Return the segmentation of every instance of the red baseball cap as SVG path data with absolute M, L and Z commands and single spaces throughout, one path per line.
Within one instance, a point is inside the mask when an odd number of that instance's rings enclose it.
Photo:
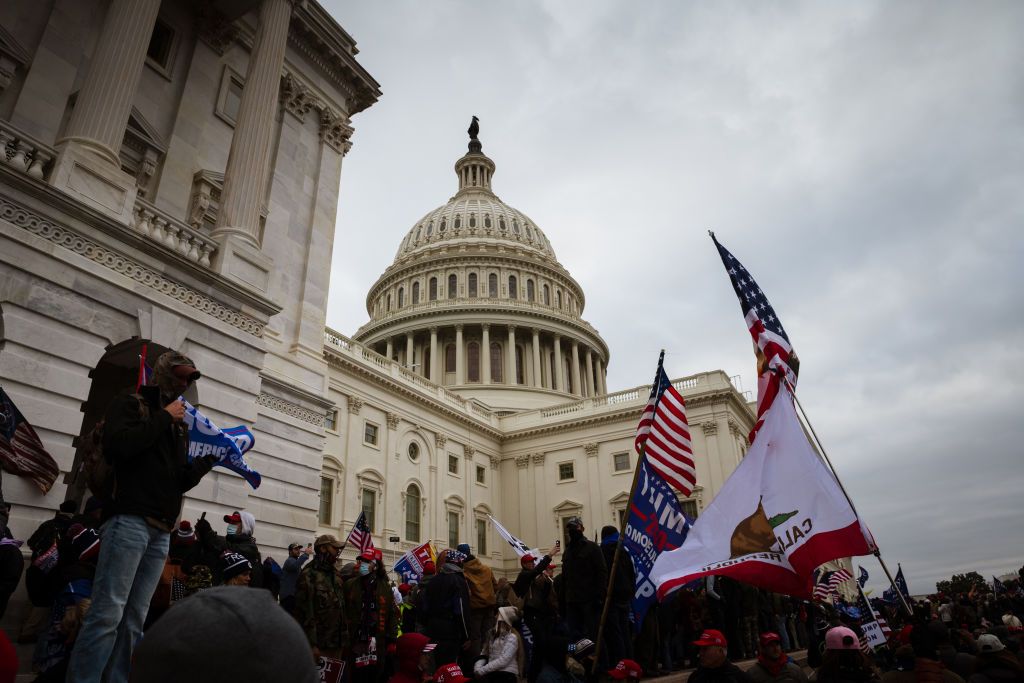
M 699 639 L 692 643 L 700 647 L 709 646 L 727 647 L 727 640 L 721 631 L 713 629 L 705 629 L 702 633 Z
M 375 550 L 371 548 L 364 551 L 358 555 L 358 559 L 370 561 L 374 561 L 376 559 L 375 554 Z
M 458 664 L 453 663 L 440 666 L 434 673 L 434 679 L 435 683 L 465 683 L 471 679 L 463 675 L 462 671 Z
M 536 561 L 536 557 L 529 553 L 527 553 L 520 557 L 520 562 L 522 566 L 530 562 Z
M 240 512 L 236 511 L 231 514 L 223 517 L 225 523 L 233 524 L 237 525 L 241 524 L 241 518 L 239 513 Z
M 608 671 L 609 676 L 617 680 L 633 679 L 638 680 L 642 677 L 643 669 L 637 662 L 629 659 L 623 659 L 618 662 L 615 668 Z
M 778 633 L 772 632 L 765 632 L 760 635 L 760 645 L 765 646 L 773 642 L 777 642 L 781 643 L 781 639 Z
M 380 562 L 383 560 L 383 554 L 381 549 L 374 548 L 373 553 L 373 560 Z

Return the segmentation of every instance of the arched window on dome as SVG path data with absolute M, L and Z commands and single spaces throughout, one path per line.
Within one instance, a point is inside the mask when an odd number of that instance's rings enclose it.
M 505 232 L 506 231 L 506 227 L 505 220 L 503 216 L 499 216 L 499 230 L 503 232 Z
M 421 497 L 419 488 L 414 484 L 410 484 L 406 490 L 405 501 L 405 540 L 412 542 L 420 542 L 420 534 Z
M 461 215 L 457 214 L 454 218 L 453 224 L 453 228 L 457 230 L 461 228 Z
M 534 238 L 532 229 L 529 223 L 524 224 L 527 237 L 531 240 Z
M 467 344 L 467 381 L 472 382 L 480 382 L 480 344 L 474 341 Z
M 414 305 L 418 304 L 420 299 L 420 286 L 419 282 L 414 282 L 412 286 L 412 294 L 411 292 L 412 299 L 411 303 Z
M 472 212 L 469 216 L 469 227 L 471 228 L 475 228 L 477 224 L 476 218 L 476 214 Z
M 518 220 L 514 218 L 512 222 L 512 226 L 513 232 L 514 234 L 519 235 L 520 233 L 520 229 L 519 225 Z
M 433 221 L 430 221 L 427 226 L 426 232 L 426 236 L 428 237 L 432 235 L 433 231 Z
M 397 304 L 398 308 L 402 308 L 404 305 L 404 287 L 399 287 L 397 294 Z
M 488 277 L 488 296 L 491 298 L 498 298 L 498 279 L 496 273 L 491 273 Z
M 450 274 L 448 278 L 448 290 L 447 295 L 448 299 L 455 299 L 457 295 L 457 276 L 454 274 Z
M 445 373 L 456 373 L 456 348 L 454 344 L 447 344 L 445 347 Z
M 546 305 L 550 305 L 551 301 L 550 300 L 550 289 L 548 285 L 544 284 L 542 289 L 543 295 L 543 303 Z
M 487 228 L 491 228 L 492 226 L 491 217 L 489 214 L 485 214 L 484 221 L 484 227 Z
M 518 284 L 516 276 L 510 274 L 508 283 L 509 299 L 518 299 Z
M 535 287 L 533 279 L 527 279 L 527 300 L 531 302 L 535 301 Z
M 439 225 L 439 233 L 443 233 L 446 231 L 447 227 L 447 220 L 446 218 L 442 218 Z
M 390 294 L 388 294 L 386 298 L 386 311 L 389 312 L 391 311 L 392 303 L 392 299 Z
M 430 301 L 434 301 L 437 300 L 437 278 L 432 276 L 429 280 L 428 289 L 428 296 Z
M 417 227 L 414 240 L 417 241 L 421 238 L 422 225 L 421 225 Z
M 561 290 L 556 290 L 556 308 L 562 309 L 562 294 Z
M 523 346 L 517 345 L 515 349 L 516 384 L 525 384 L 524 373 L 524 364 L 523 360 L 524 356 Z
M 502 361 L 502 348 L 500 344 L 496 342 L 490 342 L 490 355 L 491 377 L 492 381 L 498 383 L 503 382 L 503 371 L 504 365 Z
M 431 375 L 431 370 L 432 359 L 431 350 L 429 345 L 425 345 L 421 353 L 421 370 L 424 377 L 433 381 L 435 380 Z
M 476 298 L 478 290 L 477 287 L 477 273 L 468 273 L 468 296 L 472 298 Z

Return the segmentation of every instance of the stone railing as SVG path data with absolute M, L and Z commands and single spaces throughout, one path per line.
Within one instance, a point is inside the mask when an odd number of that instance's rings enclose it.
M 15 169 L 19 172 L 38 180 L 43 180 L 48 169 L 56 154 L 53 148 L 38 141 L 14 127 L 8 121 L 0 120 L 0 150 L 2 154 L 0 161 Z
M 153 204 L 139 198 L 134 205 L 132 228 L 150 240 L 176 252 L 191 262 L 207 268 L 211 267 L 211 257 L 218 246 L 214 239 L 157 209 Z

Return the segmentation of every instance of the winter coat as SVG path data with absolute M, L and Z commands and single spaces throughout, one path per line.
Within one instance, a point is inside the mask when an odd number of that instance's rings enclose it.
M 517 635 L 513 630 L 490 639 L 486 647 L 487 659 L 478 661 L 474 668 L 474 673 L 478 678 L 493 672 L 508 672 L 520 676 L 518 656 L 520 645 Z
M 451 569 L 449 565 L 444 565 L 440 572 L 432 578 L 422 590 L 422 599 L 419 608 L 422 613 L 421 618 L 425 625 L 426 634 L 433 640 L 469 640 L 467 624 L 467 616 L 469 601 L 468 585 L 461 570 Z
M 379 652 L 383 645 L 397 640 L 399 615 L 392 590 L 386 579 L 377 577 L 375 582 L 377 614 L 373 616 L 373 627 L 371 632 L 366 634 L 366 641 L 371 637 L 376 637 Z M 370 577 L 357 575 L 344 583 L 346 619 L 348 623 L 350 639 L 355 642 L 358 637 L 359 626 L 364 622 L 364 593 Z
M 582 536 L 569 542 L 565 550 L 562 568 L 565 592 L 564 600 L 568 604 L 583 604 L 604 602 L 608 574 L 600 547 L 595 543 Z
M 772 674 L 762 663 L 757 662 L 751 667 L 746 672 L 754 683 L 807 683 L 807 677 L 800 666 L 789 660 L 777 674 Z
M 463 573 L 469 586 L 470 600 L 470 607 L 475 609 L 496 607 L 496 593 L 497 583 L 490 567 L 484 564 L 477 557 L 471 557 L 463 563 Z
M 619 553 L 618 562 L 612 582 L 612 591 L 611 596 L 612 604 L 619 607 L 627 607 L 631 604 L 635 591 L 635 573 L 631 557 L 624 546 Z M 618 534 L 616 533 L 602 540 L 601 550 L 608 573 L 611 574 L 613 561 L 618 540 Z
M 295 595 L 298 578 L 301 570 L 304 564 L 311 556 L 307 553 L 303 552 L 297 558 L 289 556 L 284 562 L 280 582 L 280 598 L 284 598 Z
M 524 599 L 534 580 L 538 576 L 549 566 L 552 560 L 550 556 L 546 555 L 536 563 L 534 569 L 522 569 L 516 579 L 513 585 L 513 590 L 519 598 Z
M 388 683 L 423 683 L 423 672 L 419 669 L 420 657 L 424 648 L 429 642 L 429 637 L 419 633 L 406 633 L 398 639 L 395 652 L 396 672 L 388 679 Z
M 296 586 L 294 616 L 305 633 L 311 647 L 316 647 L 322 650 L 336 650 L 348 643 L 348 631 L 345 616 L 345 599 L 342 581 L 335 568 L 334 564 L 325 562 L 318 558 L 301 570 Z
M 248 534 L 228 534 L 223 541 L 225 550 L 240 554 L 252 563 L 251 577 L 249 586 L 256 588 L 264 586 L 262 557 L 254 538 Z

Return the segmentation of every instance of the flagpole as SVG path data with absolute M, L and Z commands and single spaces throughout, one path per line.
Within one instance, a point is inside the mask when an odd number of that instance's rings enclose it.
M 622 549 L 624 535 L 629 516 L 629 510 L 639 479 L 640 470 L 645 457 L 645 444 L 641 444 L 639 455 L 635 469 L 630 491 L 627 498 L 627 508 L 620 521 L 618 538 L 613 556 L 613 560 L 609 571 L 607 587 L 599 625 L 593 661 L 593 666 L 598 668 L 603 641 L 603 636 L 607 618 L 609 612 L 614 581 Z M 660 378 L 665 350 L 661 349 L 659 357 L 658 368 L 655 379 L 655 387 Z M 596 673 L 595 669 L 590 673 Z M 655 413 L 657 408 L 655 403 Z
M 786 384 L 803 420 L 812 436 L 816 447 L 827 465 L 847 501 L 860 523 L 859 513 L 841 480 L 804 409 L 791 383 L 784 377 L 780 378 Z M 891 584 L 908 616 L 913 616 L 913 611 L 907 602 L 903 593 L 896 584 L 892 575 L 882 557 L 878 545 L 874 543 L 875 549 L 873 554 L 878 560 Z

